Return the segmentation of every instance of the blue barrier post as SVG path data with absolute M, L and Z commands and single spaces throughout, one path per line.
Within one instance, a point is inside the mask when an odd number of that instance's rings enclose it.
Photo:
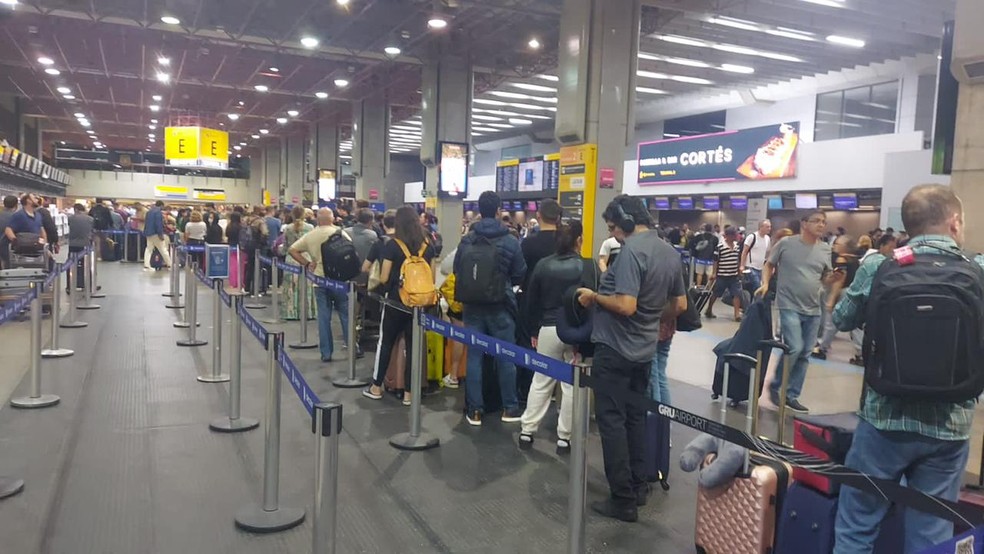
M 268 371 L 266 408 L 264 421 L 265 439 L 263 488 L 262 503 L 250 505 L 240 511 L 235 518 L 236 526 L 251 533 L 270 533 L 290 529 L 302 523 L 306 516 L 304 509 L 282 507 L 279 503 L 279 470 L 282 374 L 277 363 L 277 354 L 283 343 L 283 332 L 279 333 L 267 333 L 265 346 L 268 354 Z
M 312 552 L 318 554 L 335 554 L 336 541 L 338 460 L 339 439 L 342 429 L 343 408 L 341 404 L 333 403 L 320 403 L 314 406 L 313 429 L 316 436 L 315 465 L 315 496 L 313 512 L 314 520 L 313 545 Z
M 407 363 L 412 364 L 411 383 L 410 432 L 393 435 L 389 441 L 392 447 L 402 450 L 419 451 L 438 447 L 440 443 L 438 438 L 430 434 L 421 432 L 421 411 L 422 389 L 424 381 L 424 368 L 426 364 L 426 350 L 422 318 L 422 310 L 418 307 L 414 307 L 412 315 L 413 319 L 412 335 L 411 339 L 413 355 L 413 359 L 408 359 Z
M 579 554 L 586 552 L 585 537 L 586 525 L 585 509 L 587 486 L 587 469 L 586 446 L 590 422 L 589 393 L 581 383 L 581 376 L 589 371 L 588 367 L 579 365 L 574 368 L 573 377 L 573 416 L 569 481 L 568 518 L 568 553 Z
M 57 395 L 41 394 L 42 332 L 41 297 L 42 285 L 38 282 L 30 282 L 30 289 L 31 298 L 30 303 L 30 316 L 31 326 L 30 349 L 31 358 L 30 375 L 30 392 L 28 396 L 11 399 L 11 406 L 18 408 L 30 409 L 47 407 L 55 405 L 61 401 Z
M 226 382 L 230 380 L 229 374 L 223 374 L 221 370 L 222 348 L 222 323 L 224 315 L 223 310 L 224 303 L 219 291 L 224 285 L 222 279 L 214 279 L 212 283 L 215 293 L 213 296 L 213 311 L 212 340 L 213 347 L 212 366 L 211 374 L 198 376 L 197 380 L 204 383 L 215 383 Z
M 69 258 L 64 265 L 60 264 L 56 266 L 56 273 L 53 285 L 53 292 L 51 319 L 51 343 L 50 348 L 41 350 L 41 356 L 44 358 L 60 358 L 70 356 L 74 354 L 74 350 L 58 347 L 61 308 L 62 270 L 73 262 Z
M 259 421 L 253 418 L 244 418 L 240 416 L 241 406 L 241 396 L 242 338 L 243 324 L 239 314 L 242 301 L 242 297 L 237 295 L 232 300 L 232 327 L 230 339 L 230 380 L 228 416 L 213 420 L 209 425 L 210 429 L 217 432 L 235 433 L 248 431 L 259 427 Z

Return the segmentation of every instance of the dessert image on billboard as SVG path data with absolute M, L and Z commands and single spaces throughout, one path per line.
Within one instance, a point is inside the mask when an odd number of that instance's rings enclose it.
M 737 172 L 751 180 L 766 179 L 775 179 L 796 176 L 796 148 L 799 140 L 799 136 L 794 126 L 785 123 L 779 126 L 778 134 L 772 137 L 761 146 L 739 166 Z

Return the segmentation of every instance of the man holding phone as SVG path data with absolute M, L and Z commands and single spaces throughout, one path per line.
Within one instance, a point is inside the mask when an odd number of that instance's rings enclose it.
M 831 247 L 820 239 L 826 228 L 826 214 L 818 210 L 809 213 L 801 221 L 801 234 L 787 237 L 776 244 L 763 268 L 762 285 L 756 292 L 756 296 L 764 297 L 769 291 L 771 276 L 778 271 L 777 298 L 782 339 L 789 347 L 792 365 L 788 381 L 786 407 L 794 412 L 807 413 L 809 409 L 798 401 L 804 384 L 811 351 L 817 338 L 821 320 L 821 286 L 843 281 L 846 275 L 844 271 L 833 271 Z M 783 368 L 780 364 L 770 388 L 770 400 L 778 407 Z

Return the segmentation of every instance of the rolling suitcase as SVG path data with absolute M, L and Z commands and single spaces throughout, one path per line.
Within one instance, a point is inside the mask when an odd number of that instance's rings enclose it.
M 658 482 L 664 491 L 669 490 L 668 476 L 670 465 L 670 419 L 653 412 L 647 412 L 646 425 L 646 480 L 652 483 Z
M 820 459 L 843 464 L 851 445 L 854 433 L 858 424 L 858 416 L 853 412 L 836 414 L 796 416 L 793 423 L 793 445 L 796 450 Z M 824 494 L 835 495 L 839 493 L 839 484 L 822 475 L 810 472 L 801 468 L 795 468 L 793 472 L 793 480 L 803 483 Z
M 751 455 L 747 452 L 742 472 L 725 485 L 713 488 L 698 487 L 697 505 L 695 527 L 695 546 L 698 554 L 770 554 L 774 551 L 777 521 L 789 482 L 790 467 L 786 464 L 757 454 Z M 755 398 L 754 386 L 760 379 L 761 368 L 755 359 L 742 353 L 725 355 L 724 389 L 728 389 L 728 376 L 732 360 L 752 363 L 752 377 L 749 381 L 749 398 Z M 746 432 L 753 436 L 758 402 L 749 402 L 747 407 Z M 721 424 L 726 424 L 727 402 L 722 398 L 720 410 Z
M 488 414 L 502 411 L 503 407 L 497 365 L 495 358 L 487 355 L 483 355 L 482 360 L 482 390 L 484 406 L 484 412 Z

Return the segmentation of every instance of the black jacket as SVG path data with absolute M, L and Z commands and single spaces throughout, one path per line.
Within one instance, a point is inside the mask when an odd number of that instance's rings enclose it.
M 600 273 L 594 261 L 581 258 L 578 254 L 555 255 L 540 260 L 533 272 L 526 295 L 528 299 L 528 320 L 527 324 L 532 336 L 536 336 L 542 326 L 555 326 L 564 302 L 564 294 L 571 286 L 584 286 L 593 282 Z
M 58 229 L 51 214 L 47 208 L 38 208 L 37 210 L 41 215 L 43 228 L 47 237 L 47 242 L 50 244 L 58 244 L 59 240 Z

